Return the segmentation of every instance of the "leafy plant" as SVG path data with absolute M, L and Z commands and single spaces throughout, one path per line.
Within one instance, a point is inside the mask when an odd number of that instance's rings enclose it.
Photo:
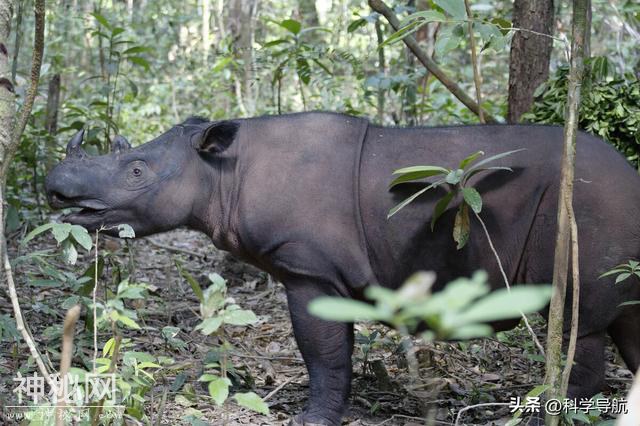
M 72 265 L 76 263 L 78 255 L 76 245 L 79 245 L 89 252 L 93 245 L 91 236 L 84 227 L 77 225 L 73 225 L 66 223 L 55 223 L 51 222 L 37 227 L 30 232 L 22 241 L 23 246 L 37 236 L 49 230 L 56 240 L 58 244 L 62 249 L 62 255 L 65 262 Z
M 635 167 L 640 169 L 640 81 L 632 74 L 622 75 L 615 73 L 606 57 L 594 57 L 587 64 L 589 77 L 581 92 L 580 115 L 579 127 L 606 140 L 625 156 Z M 522 116 L 523 120 L 538 123 L 562 125 L 564 121 L 563 114 L 566 101 L 568 67 L 564 66 L 558 68 L 554 75 L 544 84 L 538 88 L 535 94 L 535 101 L 530 111 Z
M 551 293 L 551 287 L 547 285 L 536 286 L 524 285 L 514 287 L 510 290 L 500 289 L 490 293 L 490 287 L 487 282 L 487 274 L 480 270 L 470 278 L 460 278 L 449 283 L 442 290 L 432 294 L 431 289 L 435 281 L 435 274 L 424 272 L 415 273 L 397 291 L 377 286 L 368 287 L 365 291 L 365 296 L 372 304 L 356 300 L 337 297 L 320 297 L 313 300 L 308 307 L 310 313 L 326 320 L 349 322 L 360 320 L 382 321 L 391 324 L 395 329 L 411 334 L 420 323 L 425 323 L 429 329 L 422 335 L 426 340 L 443 339 L 466 339 L 488 336 L 492 331 L 487 322 L 497 321 L 517 317 L 524 313 L 537 312 L 548 303 Z
M 469 207 L 476 215 L 482 211 L 482 198 L 479 192 L 467 183 L 471 178 L 481 172 L 502 170 L 513 171 L 510 167 L 500 166 L 487 166 L 492 162 L 524 150 L 519 149 L 501 153 L 484 159 L 476 163 L 477 159 L 485 154 L 481 151 L 476 152 L 463 159 L 455 169 L 429 165 L 408 167 L 395 170 L 392 175 L 398 175 L 390 184 L 390 188 L 404 183 L 418 181 L 430 177 L 439 176 L 439 179 L 416 192 L 391 209 L 387 215 L 388 219 L 397 213 L 421 195 L 431 189 L 446 186 L 447 192 L 435 205 L 431 221 L 431 228 L 433 229 L 437 221 L 447 209 L 450 203 L 461 193 L 462 199 L 457 212 L 453 232 L 453 238 L 459 250 L 465 246 L 470 235 Z
M 599 278 L 602 278 L 614 275 L 617 275 L 614 283 L 617 284 L 621 283 L 629 278 L 633 276 L 640 279 L 640 262 L 633 260 L 629 260 L 626 264 L 622 264 L 618 265 L 612 269 L 600 275 Z M 618 306 L 623 306 L 640 304 L 640 300 L 635 300 L 633 301 L 628 301 L 621 304 Z
M 227 289 L 225 279 L 213 272 L 207 276 L 211 284 L 203 291 L 195 279 L 177 263 L 178 269 L 183 277 L 188 281 L 200 302 L 200 311 L 203 321 L 194 328 L 206 335 L 217 335 L 221 341 L 218 350 L 220 356 L 217 362 L 212 362 L 205 365 L 209 372 L 202 375 L 199 380 L 207 383 L 209 394 L 215 403 L 219 406 L 223 406 L 228 399 L 232 382 L 228 376 L 229 369 L 228 364 L 228 353 L 231 349 L 231 344 L 224 338 L 224 329 L 225 325 L 246 326 L 256 322 L 257 318 L 251 310 L 242 309 L 235 303 L 234 299 L 226 295 Z M 235 392 L 232 397 L 239 406 L 264 414 L 269 414 L 269 409 L 266 403 L 255 392 Z
M 288 70 L 294 69 L 298 77 L 300 94 L 306 109 L 306 101 L 303 86 L 310 84 L 313 68 L 318 68 L 332 76 L 331 70 L 322 62 L 325 52 L 321 47 L 317 47 L 309 41 L 305 40 L 305 36 L 320 31 L 330 31 L 325 28 L 319 27 L 302 28 L 301 22 L 293 19 L 286 19 L 276 23 L 282 28 L 287 29 L 287 34 L 283 37 L 268 42 L 263 45 L 263 49 L 269 50 L 272 58 L 277 60 L 271 83 L 273 88 L 277 87 L 277 103 L 278 113 L 281 113 L 281 89 L 282 81 Z

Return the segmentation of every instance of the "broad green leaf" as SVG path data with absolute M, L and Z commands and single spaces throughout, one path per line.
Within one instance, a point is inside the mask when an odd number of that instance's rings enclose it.
M 199 377 L 198 380 L 198 381 L 205 382 L 209 382 L 214 380 L 219 379 L 219 376 L 211 374 L 206 373 Z
M 141 57 L 137 56 L 131 56 L 126 58 L 128 60 L 134 64 L 142 67 L 147 71 L 149 71 L 150 67 L 150 66 L 149 62 L 145 59 Z
M 403 183 L 417 180 L 432 176 L 444 174 L 441 170 L 424 170 L 422 171 L 418 171 L 408 172 L 401 175 L 397 177 L 390 183 L 389 188 L 392 188 L 397 185 Z
M 449 192 L 438 201 L 435 206 L 431 222 L 431 230 L 433 231 L 437 221 L 444 213 L 454 196 L 454 192 Z
M 236 309 L 234 310 L 228 310 L 224 313 L 223 318 L 224 323 L 241 326 L 251 324 L 256 322 L 257 318 L 255 314 L 250 310 Z
M 482 205 L 483 205 L 481 196 L 476 189 L 471 187 L 467 187 L 462 189 L 462 193 L 464 200 L 472 209 L 476 213 L 480 213 L 482 209 Z
M 112 29 L 111 25 L 108 21 L 104 16 L 97 12 L 92 12 L 91 15 L 95 18 L 98 23 L 110 30 Z
M 366 25 L 367 21 L 363 18 L 359 18 L 351 22 L 347 28 L 347 33 L 351 33 L 355 31 L 361 27 Z
M 75 265 L 78 255 L 77 251 L 73 243 L 69 240 L 65 240 L 62 244 L 62 255 L 65 262 L 70 265 Z
M 298 58 L 296 61 L 296 70 L 298 75 L 300 79 L 305 85 L 309 84 L 311 77 L 311 71 L 309 63 L 305 58 Z
M 617 306 L 627 306 L 640 304 L 640 300 L 633 300 L 635 301 L 630 301 L 624 302 Z
M 27 234 L 21 243 L 24 244 L 28 243 L 30 241 L 37 236 L 43 233 L 52 228 L 57 224 L 55 223 L 46 223 L 48 224 L 41 225 L 37 227 Z
M 209 382 L 208 387 L 209 393 L 212 398 L 217 405 L 220 406 L 225 402 L 229 394 L 229 388 L 231 385 L 231 381 L 227 378 L 221 378 L 221 377 Z
M 52 233 L 54 237 L 59 244 L 66 240 L 69 236 L 71 231 L 72 225 L 65 223 L 61 224 L 55 224 L 52 228 Z
M 127 327 L 133 329 L 140 329 L 140 326 L 132 319 L 124 315 L 118 315 L 117 317 L 117 321 L 121 323 Z
M 474 161 L 480 156 L 484 155 L 484 151 L 477 151 L 464 159 L 461 161 L 458 168 L 461 169 L 465 169 L 467 165 L 468 165 Z
M 462 203 L 459 208 L 456 215 L 454 225 L 453 234 L 453 238 L 457 245 L 458 250 L 462 249 L 466 244 L 468 240 L 470 233 L 470 225 L 468 207 L 466 203 Z
M 618 275 L 615 280 L 615 284 L 617 284 L 625 280 L 631 276 L 632 274 L 628 272 L 625 272 Z
M 201 330 L 202 334 L 209 335 L 217 331 L 222 324 L 223 321 L 222 318 L 216 317 L 211 317 L 203 320 L 203 322 L 199 324 L 195 327 L 195 330 Z
M 467 19 L 465 6 L 464 4 L 464 0 L 434 0 L 435 3 L 440 7 L 447 13 L 457 20 L 463 20 Z
M 327 297 L 324 296 L 313 299 L 308 306 L 308 311 L 313 315 L 325 320 L 345 322 L 353 322 L 359 320 L 382 320 L 380 314 L 374 306 L 360 301 L 338 297 Z
M 115 347 L 115 338 L 111 337 L 105 344 L 102 352 L 104 357 L 108 356 L 112 356 L 113 355 L 113 351 Z
M 467 309 L 459 315 L 452 319 L 452 326 L 460 326 L 470 324 L 502 320 L 519 317 L 521 313 L 528 313 L 537 312 L 547 305 L 551 296 L 551 286 L 545 285 L 538 286 L 532 285 L 519 285 L 511 288 L 511 291 L 505 288 L 497 290 L 485 297 L 474 303 Z
M 143 53 L 151 50 L 150 48 L 143 46 L 135 46 L 124 50 L 123 55 L 135 54 L 139 53 Z
M 263 48 L 267 48 L 275 46 L 286 43 L 289 43 L 289 41 L 284 39 L 277 39 L 266 43 L 263 46 Z
M 286 19 L 288 20 L 284 20 L 279 23 L 280 26 L 286 29 L 295 35 L 296 35 L 300 32 L 301 28 L 301 23 L 298 21 L 291 19 Z
M 490 336 L 493 332 L 492 327 L 486 324 L 470 324 L 455 328 L 444 337 L 448 339 L 463 340 L 467 340 L 475 338 L 485 337 Z
M 461 180 L 464 174 L 464 170 L 460 169 L 456 169 L 449 172 L 445 178 L 445 182 L 446 182 L 452 185 L 457 185 Z
M 395 32 L 385 40 L 379 44 L 378 49 L 382 49 L 387 46 L 398 42 L 408 36 L 419 30 L 423 26 L 428 23 L 426 22 L 428 21 L 414 20 L 401 27 L 398 31 Z
M 76 242 L 82 246 L 86 251 L 90 251 L 93 245 L 91 236 L 84 227 L 76 225 L 71 226 L 71 233 Z
M 267 404 L 263 401 L 261 397 L 253 392 L 248 392 L 246 393 L 236 393 L 233 397 L 240 406 L 265 415 L 269 415 L 269 408 Z
M 118 235 L 121 238 L 135 238 L 135 233 L 133 229 L 130 225 L 126 224 L 119 224 L 117 228 L 119 230 Z

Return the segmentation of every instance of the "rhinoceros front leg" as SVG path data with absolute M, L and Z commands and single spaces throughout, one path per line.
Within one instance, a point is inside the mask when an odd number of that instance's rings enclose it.
M 330 286 L 308 281 L 285 282 L 289 308 L 295 337 L 308 371 L 310 395 L 303 411 L 292 419 L 291 425 L 339 425 L 342 416 L 348 407 L 352 370 L 351 356 L 353 351 L 353 324 L 324 321 L 308 313 L 307 306 L 310 301 L 319 296 L 338 295 Z

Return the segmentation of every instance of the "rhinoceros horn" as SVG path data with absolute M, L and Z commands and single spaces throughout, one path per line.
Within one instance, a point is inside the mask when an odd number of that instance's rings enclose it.
M 81 146 L 83 139 L 84 129 L 82 129 L 76 133 L 69 142 L 66 149 L 66 153 L 68 157 L 83 157 L 87 155 L 85 151 L 83 150 Z
M 111 149 L 112 153 L 119 153 L 124 152 L 130 149 L 131 145 L 130 144 L 126 138 L 120 135 L 116 135 L 112 142 Z

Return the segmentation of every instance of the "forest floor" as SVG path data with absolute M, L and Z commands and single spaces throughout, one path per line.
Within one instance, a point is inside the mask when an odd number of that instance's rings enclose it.
M 308 380 L 302 359 L 294 341 L 283 288 L 263 273 L 215 249 L 207 237 L 194 232 L 179 230 L 133 241 L 134 274 L 131 282 L 143 282 L 153 286 L 150 296 L 135 304 L 142 330 L 128 330 L 125 336 L 132 340 L 126 349 L 170 357 L 174 361 L 154 374 L 156 383 L 146 395 L 145 412 L 152 424 L 181 425 L 222 424 L 224 418 L 229 425 L 285 425 L 291 415 L 301 409 L 308 391 Z M 504 425 L 512 416 L 507 404 L 512 397 L 523 396 L 543 380 L 544 365 L 527 332 L 520 327 L 492 338 L 464 342 L 427 344 L 418 339 L 413 340 L 420 363 L 420 380 L 409 377 L 403 355 L 405 345 L 397 334 L 381 325 L 359 325 L 354 358 L 354 377 L 350 411 L 343 424 L 362 425 L 454 424 L 459 411 L 474 404 L 504 403 L 500 405 L 486 405 L 466 411 L 459 424 L 474 425 Z M 270 415 L 255 414 L 230 402 L 220 409 L 213 403 L 203 383 L 198 381 L 217 341 L 193 329 L 199 322 L 197 299 L 188 283 L 180 276 L 175 264 L 176 259 L 205 287 L 207 273 L 216 272 L 227 280 L 229 293 L 242 308 L 253 310 L 260 320 L 250 327 L 228 327 L 225 335 L 233 346 L 231 360 L 239 378 L 236 390 L 242 392 L 252 390 L 268 400 Z M 50 279 L 34 259 L 22 258 L 15 266 L 18 291 L 24 315 L 34 338 L 47 361 L 57 366 L 59 361 L 60 329 L 64 315 L 63 302 L 72 295 L 68 287 Z M 8 336 L 2 336 L 0 325 L 0 406 L 15 403 L 15 371 L 34 372 L 33 364 L 27 364 L 26 347 L 21 344 L 19 350 Z M 631 382 L 631 374 L 610 346 L 607 351 L 606 398 L 623 397 Z M 86 331 L 86 308 L 77 327 L 75 365 L 80 366 L 92 357 L 92 335 Z M 128 265 L 130 258 L 124 242 L 103 237 L 102 248 L 111 252 L 112 264 Z M 28 249 L 11 242 L 12 259 L 35 250 L 56 249 L 52 237 L 43 237 L 30 242 Z M 177 337 L 186 344 L 181 348 L 171 347 L 161 333 L 164 326 L 180 327 Z M 0 315 L 12 315 L 9 300 L 3 292 L 0 298 Z M 544 343 L 544 321 L 534 318 L 534 328 Z M 81 253 L 77 264 L 89 267 L 93 254 Z M 59 258 L 48 258 L 60 270 L 76 270 L 63 265 Z M 367 332 L 377 331 L 371 345 L 364 343 Z M 110 277 L 116 268 L 107 267 L 103 276 Z M 103 334 L 99 338 L 103 345 L 110 334 Z M 368 371 L 362 374 L 366 352 Z

